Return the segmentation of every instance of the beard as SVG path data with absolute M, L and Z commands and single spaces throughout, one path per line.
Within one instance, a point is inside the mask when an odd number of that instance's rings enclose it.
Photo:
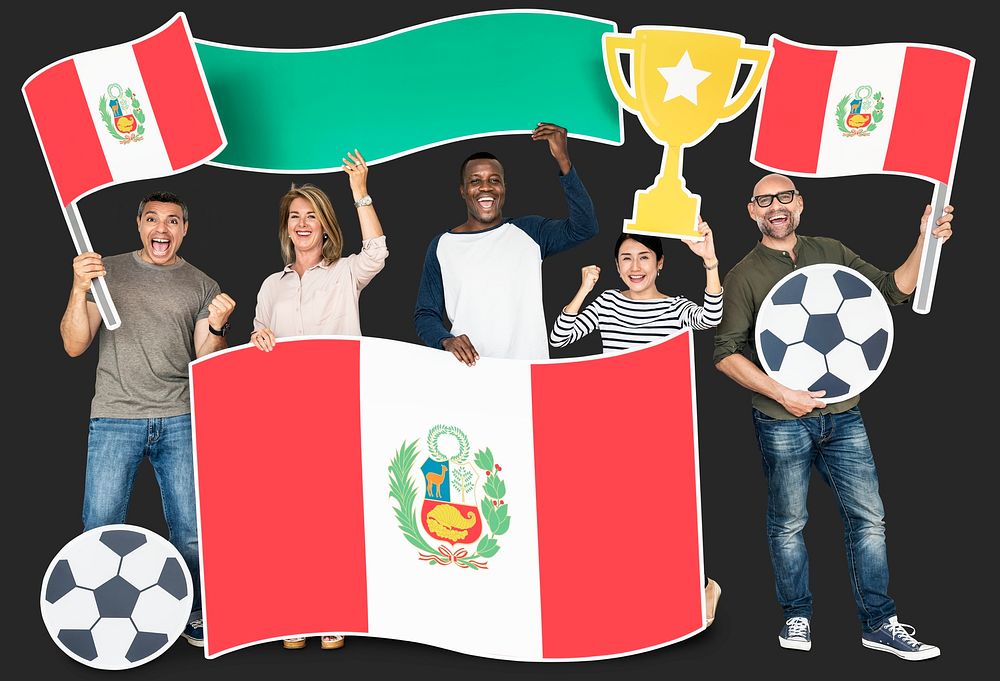
M 773 239 L 783 239 L 794 233 L 798 227 L 800 215 L 798 211 L 792 211 L 785 209 L 780 209 L 769 212 L 767 215 L 756 220 L 761 233 Z M 769 219 L 776 215 L 783 215 L 787 217 L 787 221 L 785 225 L 780 227 L 776 227 L 770 223 Z

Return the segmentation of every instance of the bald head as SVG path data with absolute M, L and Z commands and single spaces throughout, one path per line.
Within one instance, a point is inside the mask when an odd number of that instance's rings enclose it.
M 786 176 L 776 173 L 772 173 L 761 178 L 754 187 L 752 196 L 756 196 L 762 194 L 772 194 L 787 190 L 793 190 L 796 188 L 791 179 Z

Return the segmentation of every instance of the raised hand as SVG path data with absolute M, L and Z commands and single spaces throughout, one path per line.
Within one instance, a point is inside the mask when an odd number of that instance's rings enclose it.
M 353 153 L 349 152 L 346 158 L 342 158 L 343 164 L 343 168 L 348 175 L 353 196 L 356 202 L 367 194 L 367 182 L 368 168 L 366 162 L 363 157 L 356 148 Z
M 580 288 L 581 293 L 586 294 L 592 291 L 598 281 L 600 273 L 600 267 L 596 265 L 589 265 L 582 268 L 581 273 L 582 282 Z
M 560 126 L 550 123 L 540 122 L 533 131 L 531 136 L 534 141 L 544 140 L 548 142 L 550 152 L 560 166 L 560 170 L 564 174 L 568 173 L 571 167 L 570 158 L 568 152 L 567 130 Z
M 699 216 L 698 232 L 702 238 L 701 240 L 689 239 L 682 239 L 692 252 L 699 256 L 703 260 L 704 264 L 708 269 L 718 265 L 718 260 L 715 250 L 713 233 L 708 223 Z
M 211 327 L 217 330 L 222 328 L 228 320 L 231 314 L 236 307 L 236 303 L 228 294 L 220 293 L 213 298 L 208 307 L 209 311 L 208 320 Z

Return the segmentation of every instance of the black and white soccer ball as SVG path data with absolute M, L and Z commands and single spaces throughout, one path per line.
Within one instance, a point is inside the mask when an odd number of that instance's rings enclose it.
M 882 295 L 867 278 L 851 268 L 833 264 L 818 264 L 797 269 L 779 281 L 768 294 L 758 313 L 755 334 L 758 356 L 765 372 L 782 385 L 797 390 L 826 391 L 826 395 L 820 399 L 828 403 L 843 401 L 859 394 L 873 383 L 888 362 L 893 338 L 893 326 L 890 310 Z
M 64 546 L 53 559 L 43 578 L 40 602 L 42 618 L 53 640 L 70 657 L 90 667 L 114 670 L 135 667 L 158 657 L 178 638 L 188 621 L 193 598 L 191 575 L 177 549 L 158 534 L 137 526 L 109 525 L 82 533 Z

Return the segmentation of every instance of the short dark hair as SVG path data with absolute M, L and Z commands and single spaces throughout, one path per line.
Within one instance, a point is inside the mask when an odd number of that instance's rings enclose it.
M 502 164 L 496 156 L 489 152 L 484 151 L 480 151 L 472 154 L 463 161 L 460 167 L 460 185 L 464 185 L 464 175 L 467 165 L 471 162 L 477 160 L 495 160 L 502 168 Z
M 616 242 L 614 249 L 614 259 L 617 263 L 617 258 L 621 247 L 625 240 L 631 239 L 634 240 L 647 247 L 655 254 L 657 262 L 663 255 L 662 243 L 660 238 L 647 235 L 622 233 L 619 237 Z
M 138 209 L 137 216 L 141 218 L 145 207 L 148 202 L 153 202 L 170 203 L 178 205 L 182 208 L 183 222 L 187 223 L 189 219 L 189 213 L 187 205 L 175 194 L 171 192 L 160 191 L 149 194 L 140 201 Z

